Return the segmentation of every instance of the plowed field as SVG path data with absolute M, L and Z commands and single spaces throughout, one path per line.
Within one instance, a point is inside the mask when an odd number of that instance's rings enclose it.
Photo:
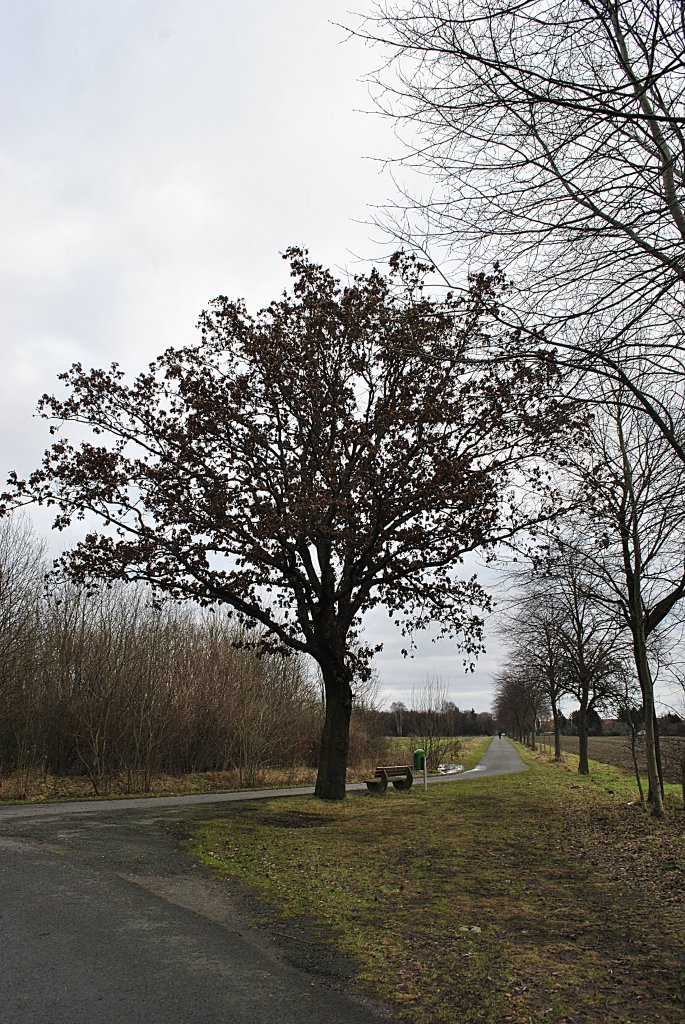
M 589 755 L 591 759 L 615 766 L 632 773 L 633 767 L 628 737 L 589 737 Z M 685 754 L 685 737 L 660 737 L 665 782 L 680 783 L 680 760 Z M 578 754 L 578 737 L 562 736 L 562 749 L 567 752 Z M 644 739 L 638 739 L 637 752 L 641 772 L 646 775 L 646 765 L 644 753 Z

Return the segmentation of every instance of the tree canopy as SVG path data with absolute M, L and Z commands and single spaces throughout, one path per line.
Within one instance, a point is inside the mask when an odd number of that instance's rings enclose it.
M 425 200 L 413 195 L 408 206 L 431 211 L 431 234 L 457 247 L 497 243 L 501 257 L 525 262 L 531 272 L 526 281 L 538 295 L 544 291 L 547 315 L 608 314 L 615 328 L 650 314 L 662 325 L 669 309 L 678 338 L 685 268 L 682 247 L 685 236 L 683 181 L 684 166 L 685 30 L 682 4 L 673 0 L 524 0 L 513 5 L 503 0 L 419 0 L 411 5 L 379 0 L 360 33 L 382 46 L 391 59 L 376 76 L 382 108 L 401 124 L 408 121 L 419 136 L 407 134 L 412 163 L 429 174 L 434 185 Z M 674 296 L 674 305 L 664 307 L 664 295 Z
M 119 366 L 87 370 L 78 363 L 61 375 L 67 396 L 42 396 L 40 410 L 55 437 L 39 468 L 24 481 L 12 473 L 4 509 L 33 502 L 56 507 L 56 529 L 93 514 L 105 528 L 90 531 L 60 562 L 74 580 L 144 580 L 161 596 L 227 607 L 256 627 L 255 644 L 306 653 L 319 662 L 328 705 L 319 761 L 318 796 L 343 797 L 354 673 L 367 670 L 371 653 L 360 637 L 363 614 L 380 603 L 407 634 L 436 621 L 470 656 L 479 650 L 486 595 L 475 578 L 460 579 L 454 572 L 466 552 L 495 543 L 534 521 L 554 515 L 555 503 L 540 461 L 555 445 L 559 430 L 573 426 L 572 411 L 553 397 L 557 370 L 551 358 L 530 365 L 517 357 L 517 338 L 508 338 L 512 357 L 486 366 L 468 358 L 489 343 L 492 323 L 484 311 L 496 302 L 498 275 L 475 277 L 467 296 L 438 301 L 424 292 L 427 267 L 400 253 L 391 262 L 389 278 L 374 270 L 343 285 L 299 248 L 287 250 L 293 289 L 253 316 L 243 302 L 217 297 L 199 319 L 200 342 L 164 352 L 129 384 Z M 67 424 L 90 433 L 77 442 L 63 436 Z

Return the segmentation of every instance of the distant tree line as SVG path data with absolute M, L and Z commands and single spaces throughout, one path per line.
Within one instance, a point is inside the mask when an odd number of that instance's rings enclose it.
M 588 736 L 630 736 L 631 729 L 635 728 L 639 734 L 644 732 L 644 710 L 641 706 L 630 708 L 619 708 L 616 718 L 604 718 L 594 711 L 587 718 L 587 730 Z M 669 712 L 657 717 L 656 722 L 659 736 L 668 737 L 685 736 L 685 721 L 677 714 Z M 559 719 L 561 735 L 574 736 L 578 734 L 578 712 L 574 711 L 567 717 L 560 713 Z
M 389 711 L 381 711 L 376 713 L 384 735 L 399 737 L 419 737 L 430 735 L 445 737 L 490 735 L 495 728 L 493 715 L 489 712 L 477 712 L 473 709 L 461 711 L 453 701 L 444 701 L 434 709 L 419 709 L 407 707 L 403 702 L 398 701 L 391 704 Z

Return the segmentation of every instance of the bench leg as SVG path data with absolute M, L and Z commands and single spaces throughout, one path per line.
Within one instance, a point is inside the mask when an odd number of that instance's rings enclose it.
M 381 779 L 375 780 L 367 780 L 366 782 L 367 788 L 371 793 L 380 795 L 385 793 L 387 789 L 387 779 Z
M 393 780 L 393 785 L 396 790 L 406 791 L 410 790 L 412 786 L 413 778 L 409 777 L 410 778 L 403 779 Z

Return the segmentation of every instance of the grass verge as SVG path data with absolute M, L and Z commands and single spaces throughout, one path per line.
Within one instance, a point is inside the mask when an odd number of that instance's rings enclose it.
M 444 750 L 443 758 L 445 762 L 455 762 L 463 765 L 465 771 L 474 768 L 489 745 L 493 737 L 487 736 L 471 736 L 467 737 L 447 737 L 438 739 Z M 386 741 L 389 754 L 399 762 L 413 764 L 413 751 L 422 745 L 421 739 L 414 737 L 387 737 Z
M 109 800 L 246 791 L 252 789 L 299 788 L 315 785 L 317 769 L 304 767 L 283 768 L 262 768 L 253 783 L 248 783 L 238 770 L 189 773 L 174 775 L 157 772 L 144 784 L 138 777 L 129 778 L 124 774 L 112 776 L 101 782 L 98 793 L 94 792 L 93 785 L 87 776 L 56 776 L 36 770 L 0 776 L 0 805 L 90 800 Z M 395 759 L 411 764 L 413 750 L 419 741 L 408 739 L 387 738 L 387 752 L 378 754 L 376 760 L 354 766 L 348 770 L 348 782 L 360 782 L 372 776 L 376 765 Z M 476 765 L 490 742 L 490 737 L 470 737 L 454 739 L 459 761 L 467 771 Z
M 389 792 L 382 798 L 360 796 L 332 806 L 309 797 L 248 804 L 217 819 L 194 824 L 194 849 L 204 863 L 240 881 L 267 902 L 272 920 L 289 917 L 325 926 L 334 946 L 358 963 L 357 986 L 390 1002 L 400 1018 L 423 1024 L 537 1024 L 548 1021 L 587 1024 L 679 1024 L 684 1020 L 685 934 L 682 887 L 685 874 L 685 814 L 673 812 L 665 822 L 653 822 L 633 803 L 634 784 L 618 770 L 602 764 L 591 778 L 577 777 L 570 765 L 554 766 L 541 757 L 529 757 L 531 771 L 519 775 L 433 786 L 425 795 L 417 786 L 408 794 Z
M 89 800 L 94 801 L 218 793 L 256 789 L 297 788 L 314 785 L 316 777 L 315 769 L 298 768 L 286 770 L 264 769 L 255 784 L 247 785 L 237 771 L 194 773 L 179 775 L 155 774 L 149 786 L 130 784 L 125 777 L 114 777 L 108 781 L 102 792 L 96 794 L 87 777 L 59 777 L 37 773 L 29 779 L 12 776 L 0 777 L 0 804 L 23 804 Z

